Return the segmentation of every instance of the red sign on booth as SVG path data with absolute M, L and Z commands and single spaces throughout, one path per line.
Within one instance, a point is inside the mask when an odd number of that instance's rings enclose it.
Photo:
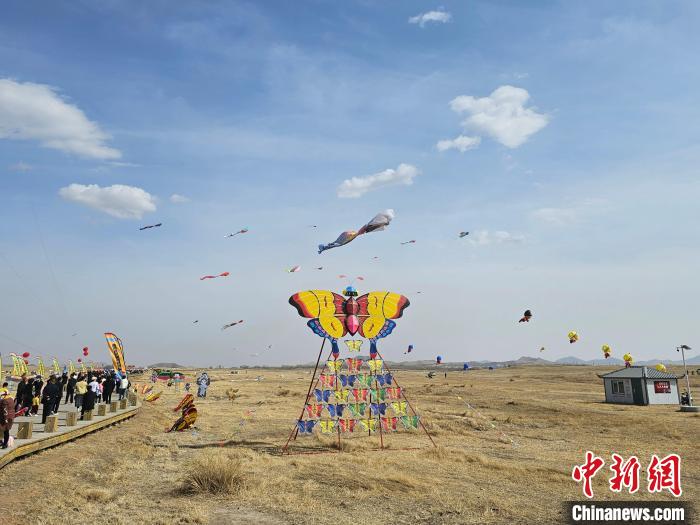
M 671 393 L 671 389 L 670 382 L 668 381 L 654 381 L 654 387 L 655 393 Z

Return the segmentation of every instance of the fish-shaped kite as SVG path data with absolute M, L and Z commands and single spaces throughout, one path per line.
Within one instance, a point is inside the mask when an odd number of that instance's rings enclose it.
M 200 280 L 213 279 L 215 279 L 221 277 L 227 277 L 231 274 L 228 272 L 223 272 L 217 275 L 206 275 L 202 277 L 200 277 Z
M 358 334 L 362 337 L 370 340 L 370 357 L 376 355 L 376 340 L 390 335 L 397 324 L 392 320 L 402 317 L 403 312 L 410 304 L 408 298 L 397 293 L 382 291 L 371 292 L 358 297 L 355 287 L 347 286 L 342 295 L 327 290 L 312 290 L 299 292 L 290 297 L 289 303 L 296 308 L 300 316 L 312 319 L 307 324 L 313 332 L 320 336 L 331 340 L 334 356 L 339 352 L 336 340 L 348 334 L 353 335 Z
M 318 247 L 318 252 L 319 254 L 326 250 L 342 246 L 350 242 L 360 235 L 377 231 L 384 230 L 394 218 L 394 212 L 391 208 L 378 214 L 358 230 L 348 230 L 341 233 L 335 241 L 327 244 L 320 244 Z
M 139 231 L 142 231 L 147 229 L 161 227 L 162 225 L 162 223 L 156 223 L 158 224 L 149 225 L 139 228 Z
M 245 228 L 236 232 L 225 235 L 225 238 L 229 238 L 239 234 L 243 234 L 248 232 L 249 230 Z
M 244 320 L 240 320 L 238 321 L 223 325 L 221 329 L 222 331 L 236 325 L 244 322 Z

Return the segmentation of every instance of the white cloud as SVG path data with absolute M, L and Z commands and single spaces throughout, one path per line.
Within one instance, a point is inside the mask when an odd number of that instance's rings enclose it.
M 108 146 L 104 143 L 110 138 L 95 122 L 90 121 L 82 111 L 74 105 L 69 104 L 50 86 L 32 83 L 20 83 L 10 79 L 0 79 L 0 138 L 19 140 L 37 140 L 45 147 L 88 158 L 107 160 L 121 158 L 121 152 Z
M 611 205 L 607 199 L 599 198 L 587 198 L 566 207 L 545 207 L 534 210 L 530 215 L 534 218 L 558 226 L 565 226 L 588 219 L 594 216 L 600 216 L 612 210 Z
M 481 137 L 471 137 L 463 135 L 460 135 L 454 139 L 447 139 L 439 141 L 436 146 L 439 151 L 446 151 L 450 149 L 456 149 L 463 153 L 468 150 L 478 147 L 481 141 Z
M 536 210 L 532 212 L 532 216 L 535 218 L 551 224 L 562 225 L 570 224 L 576 221 L 578 217 L 577 209 L 567 208 L 545 207 Z
M 489 232 L 487 229 L 470 233 L 470 242 L 474 245 L 482 246 L 486 245 L 497 244 L 520 243 L 525 242 L 525 236 L 518 234 L 513 234 L 506 231 L 499 231 Z
M 119 184 L 106 187 L 101 187 L 97 185 L 83 185 L 74 183 L 59 190 L 59 195 L 64 199 L 78 203 L 103 212 L 118 218 L 127 219 L 140 219 L 146 213 L 156 211 L 155 197 L 141 188 Z
M 30 171 L 33 167 L 29 164 L 28 164 L 21 161 L 13 165 L 9 166 L 10 171 L 21 172 L 25 172 Z
M 371 175 L 363 177 L 354 177 L 345 180 L 338 186 L 337 193 L 338 197 L 343 198 L 357 198 L 370 191 L 389 186 L 402 185 L 409 185 L 413 184 L 413 179 L 421 173 L 415 166 L 401 163 L 396 169 L 387 169 L 381 172 Z
M 408 22 L 412 24 L 418 24 L 422 29 L 428 23 L 432 22 L 437 23 L 447 23 L 451 21 L 452 17 L 450 13 L 440 9 L 432 11 L 426 12 L 409 18 Z
M 189 202 L 191 200 L 189 198 L 178 194 L 172 194 L 169 199 L 171 202 L 176 204 L 185 203 Z
M 457 97 L 450 102 L 451 109 L 460 114 L 465 113 L 469 116 L 461 123 L 466 129 L 487 135 L 509 148 L 516 148 L 526 142 L 528 138 L 539 131 L 547 125 L 549 118 L 546 114 L 538 113 L 533 107 L 524 107 L 530 97 L 527 90 L 508 85 L 498 87 L 488 97 L 479 98 L 463 95 Z

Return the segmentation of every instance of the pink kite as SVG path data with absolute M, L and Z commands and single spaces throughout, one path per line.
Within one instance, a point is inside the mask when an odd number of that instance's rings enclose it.
M 220 277 L 227 277 L 231 274 L 228 272 L 223 272 L 223 273 L 216 275 L 207 275 L 200 278 L 200 280 L 213 279 Z

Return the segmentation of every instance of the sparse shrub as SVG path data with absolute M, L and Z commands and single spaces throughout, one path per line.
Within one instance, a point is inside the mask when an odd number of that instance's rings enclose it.
M 106 503 L 114 500 L 116 496 L 111 492 L 107 490 L 99 488 L 90 488 L 79 492 L 86 500 L 99 503 Z
M 179 491 L 187 494 L 204 493 L 236 493 L 245 485 L 246 477 L 240 459 L 231 458 L 220 453 L 201 455 L 188 466 Z

